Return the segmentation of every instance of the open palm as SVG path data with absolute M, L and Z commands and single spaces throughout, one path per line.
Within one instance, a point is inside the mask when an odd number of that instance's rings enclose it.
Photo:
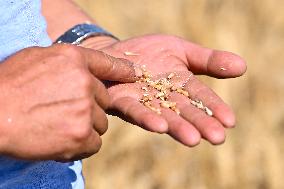
M 246 70 L 246 66 L 243 60 L 238 56 L 228 52 L 216 51 L 193 44 L 177 37 L 165 35 L 149 35 L 118 42 L 103 49 L 103 51 L 113 56 L 127 59 L 139 65 L 145 65 L 147 69 L 154 78 L 166 77 L 171 73 L 175 73 L 176 77 L 172 78 L 174 85 L 183 86 L 188 93 L 191 99 L 200 100 L 209 108 L 214 112 L 213 117 L 208 116 L 205 112 L 197 108 L 191 104 L 189 98 L 177 93 L 173 92 L 169 95 L 169 100 L 176 102 L 180 111 L 179 115 L 167 108 L 162 108 L 162 114 L 160 115 L 141 104 L 139 101 L 144 92 L 140 89 L 146 84 L 140 83 L 117 84 L 112 83 L 108 90 L 112 98 L 111 112 L 147 130 L 160 133 L 167 133 L 180 142 L 188 146 L 194 146 L 200 142 L 201 137 L 207 140 L 213 144 L 219 144 L 223 142 L 225 138 L 225 133 L 224 128 L 229 128 L 234 126 L 235 122 L 234 114 L 228 105 L 209 88 L 199 81 L 193 74 L 202 74 L 219 78 L 237 77 L 243 74 Z M 159 103 L 154 102 L 156 107 Z

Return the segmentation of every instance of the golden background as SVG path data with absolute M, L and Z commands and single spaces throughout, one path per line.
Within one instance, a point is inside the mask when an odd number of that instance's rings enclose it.
M 284 183 L 283 143 L 284 137 L 284 72 L 284 1 L 278 0 L 158 0 L 76 0 L 81 6 L 85 10 L 96 19 L 99 24 L 122 39 L 148 33 L 165 33 L 177 35 L 208 47 L 231 51 L 241 55 L 248 62 L 248 70 L 244 77 L 229 80 L 203 79 L 210 86 L 228 103 L 233 107 L 237 116 L 237 129 L 228 130 L 226 143 L 220 146 L 213 146 L 204 141 L 198 146 L 194 148 L 188 148 L 179 144 L 166 135 L 161 135 L 150 133 L 115 118 L 110 118 L 110 126 L 107 134 L 103 136 L 103 146 L 100 153 L 85 161 L 84 168 L 86 179 L 87 189 L 209 189 L 284 189 Z

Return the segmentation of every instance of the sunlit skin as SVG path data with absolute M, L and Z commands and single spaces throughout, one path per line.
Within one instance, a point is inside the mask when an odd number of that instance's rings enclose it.
M 0 102 L 1 106 L 0 113 L 0 154 L 9 156 L 20 159 L 33 160 L 47 160 L 68 161 L 82 159 L 90 156 L 99 151 L 102 143 L 100 135 L 104 134 L 107 129 L 108 123 L 105 111 L 108 107 L 110 103 L 110 98 L 107 90 L 101 80 L 108 80 L 124 82 L 131 82 L 135 81 L 135 72 L 132 64 L 125 60 L 116 59 L 101 52 L 72 45 L 65 45 L 55 45 L 45 48 L 35 47 L 27 48 L 11 56 L 0 64 Z
M 190 93 L 190 98 L 202 100 L 205 105 L 211 109 L 214 113 L 213 117 L 208 116 L 201 110 L 191 105 L 189 99 L 177 93 L 172 93 L 169 99 L 173 101 L 177 102 L 177 106 L 181 111 L 180 116 L 168 109 L 162 109 L 162 114 L 159 115 L 142 105 L 139 101 L 143 93 L 140 83 L 118 84 L 111 83 L 113 85 L 107 89 L 112 99 L 111 108 L 111 112 L 147 130 L 160 133 L 166 133 L 178 141 L 188 146 L 194 146 L 198 144 L 202 137 L 213 144 L 219 144 L 224 142 L 225 138 L 225 128 L 231 128 L 235 126 L 235 116 L 231 108 L 216 94 L 209 88 L 194 76 L 200 74 L 220 78 L 229 78 L 241 76 L 246 70 L 246 65 L 243 59 L 233 53 L 208 49 L 192 43 L 177 37 L 164 35 L 149 35 L 118 42 L 117 42 L 101 50 L 113 56 L 127 59 L 137 64 L 145 66 L 152 76 L 158 78 L 162 76 L 165 77 L 170 73 L 177 73 L 180 77 L 173 78 L 173 82 L 179 85 L 185 84 L 184 87 Z M 124 52 L 131 52 L 138 55 L 128 55 Z
M 190 101 L 179 95 L 171 95 L 171 98 L 175 98 L 181 111 L 181 117 L 168 110 L 163 110 L 162 117 L 156 114 L 139 103 L 138 100 L 143 93 L 137 83 L 122 85 L 115 85 L 108 89 L 112 99 L 111 109 L 112 113 L 119 114 L 122 118 L 153 132 L 167 133 L 182 143 L 189 146 L 193 146 L 199 143 L 202 137 L 214 144 L 218 144 L 223 142 L 225 138 L 224 128 L 235 126 L 235 118 L 231 109 L 212 91 L 193 76 L 187 83 L 186 88 L 190 92 L 191 98 L 199 99 L 214 112 L 214 117 L 209 117 L 203 112 L 189 104 Z M 200 74 L 221 78 L 227 78 L 240 76 L 245 72 L 246 66 L 243 60 L 238 56 L 228 52 L 214 51 L 210 49 L 204 48 L 173 36 L 161 35 L 149 35 L 118 42 L 111 38 L 104 36 L 98 36 L 87 39 L 81 45 L 88 48 L 100 49 L 116 57 L 126 58 L 137 64 L 146 65 L 151 74 L 156 77 L 162 74 L 167 75 L 167 73 L 178 72 L 186 79 L 191 73 Z M 48 24 L 48 35 L 54 40 L 60 36 L 61 34 L 75 25 L 86 22 L 94 23 L 96 22 L 83 12 L 78 9 L 70 0 L 54 1 L 43 0 L 43 12 Z M 124 52 L 130 52 L 139 54 L 139 56 L 125 56 Z

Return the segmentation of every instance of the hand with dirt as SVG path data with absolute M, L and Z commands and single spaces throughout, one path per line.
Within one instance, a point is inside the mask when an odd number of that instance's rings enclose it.
M 118 115 L 124 119 L 142 127 L 147 130 L 160 133 L 167 133 L 178 141 L 188 146 L 193 146 L 199 144 L 201 137 L 213 144 L 219 144 L 224 142 L 225 138 L 225 128 L 232 128 L 235 124 L 235 117 L 233 112 L 229 106 L 225 104 L 221 98 L 194 76 L 195 75 L 201 74 L 218 78 L 229 78 L 241 76 L 246 70 L 246 64 L 240 57 L 232 53 L 205 48 L 174 36 L 162 35 L 148 35 L 114 43 L 102 49 L 102 51 L 113 56 L 127 59 L 139 65 L 145 65 L 150 74 L 155 78 L 167 77 L 170 73 L 174 73 L 179 76 L 172 79 L 176 85 L 183 85 L 185 90 L 188 91 L 190 98 L 196 100 L 200 100 L 214 113 L 213 117 L 208 116 L 205 112 L 195 107 L 186 96 L 175 93 L 170 93 L 169 100 L 177 102 L 177 106 L 180 111 L 180 116 L 173 111 L 163 108 L 160 115 L 141 104 L 139 100 L 143 94 L 141 87 L 144 85 L 140 83 L 120 84 L 113 83 L 108 89 L 111 98 L 111 109 L 113 113 Z

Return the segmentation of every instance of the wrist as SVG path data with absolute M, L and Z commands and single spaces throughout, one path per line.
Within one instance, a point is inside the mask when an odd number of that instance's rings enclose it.
M 78 24 L 74 26 L 68 30 L 59 37 L 57 39 L 54 43 L 68 43 L 76 45 L 79 45 L 88 48 L 92 48 L 98 50 L 117 42 L 119 39 L 104 29 L 99 26 L 95 24 L 87 23 L 81 23 L 83 24 Z
M 91 37 L 83 41 L 80 45 L 81 46 L 87 48 L 91 48 L 97 50 L 99 50 L 111 45 L 112 45 L 118 42 L 119 40 L 116 39 L 112 37 L 108 36 L 93 36 L 95 37 Z

